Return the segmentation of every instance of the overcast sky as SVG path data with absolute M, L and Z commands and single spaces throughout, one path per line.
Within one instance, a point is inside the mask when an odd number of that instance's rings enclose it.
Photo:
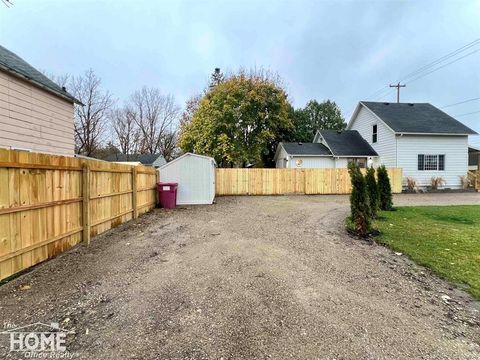
M 91 67 L 102 78 L 104 85 L 121 102 L 134 90 L 144 85 L 158 87 L 165 93 L 172 93 L 181 107 L 187 98 L 203 90 L 213 69 L 234 70 L 240 68 L 263 67 L 279 74 L 284 80 L 293 106 L 302 107 L 309 99 L 332 99 L 339 104 L 345 117 L 350 114 L 359 100 L 396 101 L 393 89 L 372 97 L 376 91 L 452 51 L 480 38 L 480 1 L 340 1 L 306 1 L 242 0 L 206 1 L 90 0 L 11 0 L 15 5 L 7 9 L 0 2 L 0 43 L 39 69 L 58 74 L 78 74 Z M 480 50 L 480 42 L 458 56 L 475 53 L 410 83 L 401 92 L 401 102 L 429 102 L 438 107 L 480 97 Z M 480 111 L 480 99 L 443 109 L 453 116 Z M 480 112 L 456 117 L 480 133 Z M 480 146 L 480 136 L 470 138 L 470 142 Z M 456 59 L 452 58 L 439 66 Z

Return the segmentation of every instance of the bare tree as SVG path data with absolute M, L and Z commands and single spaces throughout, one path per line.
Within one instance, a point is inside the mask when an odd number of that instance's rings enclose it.
M 140 131 L 141 137 L 141 142 L 140 152 L 145 153 L 156 153 L 162 150 L 163 146 L 161 144 L 167 137 L 166 135 L 176 129 L 180 110 L 178 106 L 175 104 L 173 96 L 169 95 L 162 95 L 159 89 L 144 87 L 137 91 L 131 96 L 129 104 L 133 118 Z
M 137 153 L 140 143 L 140 132 L 138 126 L 135 121 L 133 112 L 126 105 L 122 108 L 114 109 L 110 114 L 110 116 L 114 139 L 122 153 L 128 155 Z
M 163 156 L 167 162 L 172 160 L 176 158 L 180 151 L 177 145 L 178 139 L 178 131 L 175 129 L 168 131 L 162 136 L 160 143 L 160 152 Z
M 88 69 L 83 76 L 72 77 L 70 83 L 70 92 L 85 105 L 83 106 L 75 105 L 75 132 L 76 152 L 83 155 L 92 156 L 102 143 L 102 139 L 108 123 L 107 116 L 108 112 L 114 103 L 112 96 L 108 91 L 104 91 L 101 87 L 101 79 L 97 77 L 92 69 Z
M 191 97 L 187 100 L 185 104 L 185 108 L 181 115 L 180 124 L 182 126 L 188 124 L 192 121 L 193 116 L 197 110 L 199 106 L 202 96 L 201 94 L 198 94 Z

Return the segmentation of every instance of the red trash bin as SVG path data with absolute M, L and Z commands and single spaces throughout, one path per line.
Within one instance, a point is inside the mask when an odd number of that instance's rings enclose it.
M 156 184 L 159 196 L 159 200 L 161 207 L 168 209 L 174 209 L 176 206 L 176 198 L 178 183 L 166 183 L 160 182 Z

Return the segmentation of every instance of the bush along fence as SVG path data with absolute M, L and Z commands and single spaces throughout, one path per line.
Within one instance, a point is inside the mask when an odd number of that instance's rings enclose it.
M 0 280 L 54 256 L 83 241 L 90 243 L 90 238 L 154 208 L 156 203 L 156 171 L 152 168 L 140 166 L 133 166 L 83 159 L 0 149 Z
M 327 169 L 244 169 L 220 168 L 216 170 L 216 196 L 229 195 L 272 195 L 295 194 L 347 194 L 351 193 L 352 186 L 347 168 Z M 402 191 L 402 168 L 387 168 L 392 188 L 392 192 L 399 193 Z M 365 169 L 360 170 L 365 173 Z

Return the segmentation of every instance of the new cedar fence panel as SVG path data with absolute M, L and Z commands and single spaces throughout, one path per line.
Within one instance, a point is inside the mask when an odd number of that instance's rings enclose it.
M 349 194 L 351 190 L 350 177 L 346 168 L 304 169 L 253 169 L 221 168 L 216 170 L 216 196 L 229 195 L 271 195 L 294 194 Z M 393 193 L 400 193 L 402 189 L 402 168 L 387 168 L 390 179 Z
M 83 241 L 89 242 L 90 238 L 152 209 L 156 202 L 156 172 L 154 168 L 124 165 L 92 160 L 0 149 L 0 280 L 54 256 Z

